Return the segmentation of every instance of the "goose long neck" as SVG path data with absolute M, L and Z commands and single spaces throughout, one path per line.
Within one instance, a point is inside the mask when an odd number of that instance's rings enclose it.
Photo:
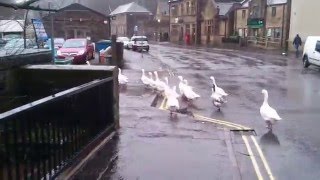
M 154 73 L 155 75 L 156 80 L 159 80 L 158 75 L 158 73 L 156 72 Z
M 217 86 L 215 79 L 213 77 L 212 81 L 215 86 Z
M 168 78 L 165 78 L 166 84 L 169 85 Z
M 264 102 L 262 103 L 267 104 L 268 104 L 268 93 L 264 93 Z

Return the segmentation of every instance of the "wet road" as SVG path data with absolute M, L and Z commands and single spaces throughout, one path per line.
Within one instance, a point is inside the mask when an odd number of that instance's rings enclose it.
M 121 94 L 121 109 L 129 112 L 121 112 L 121 119 L 128 119 L 132 118 L 132 122 L 126 120 L 121 122 L 123 127 L 120 134 L 119 146 L 126 146 L 116 150 L 122 160 L 114 164 L 112 170 L 107 170 L 102 177 L 108 179 L 165 179 L 256 179 L 260 177 L 264 179 L 318 179 L 320 175 L 320 140 L 319 136 L 320 118 L 320 68 L 312 67 L 303 70 L 300 60 L 294 58 L 281 56 L 270 52 L 262 53 L 246 52 L 235 50 L 183 48 L 157 44 L 159 45 L 152 45 L 148 54 L 141 54 L 130 51 L 124 51 L 127 62 L 126 68 L 123 73 L 129 76 L 130 82 L 127 90 Z M 231 150 L 228 144 L 228 138 L 223 127 L 217 127 L 209 123 L 201 123 L 194 121 L 191 117 L 181 116 L 178 122 L 169 121 L 166 115 L 162 118 L 166 112 L 161 112 L 141 106 L 152 101 L 154 96 L 142 89 L 139 81 L 142 68 L 148 71 L 158 70 L 161 77 L 169 76 L 169 85 L 177 85 L 179 75 L 183 76 L 201 97 L 193 103 L 192 112 L 207 117 L 235 123 L 255 129 L 257 136 L 255 137 L 264 156 L 264 159 L 248 136 L 253 151 L 251 156 L 241 135 L 231 133 Z M 277 110 L 283 120 L 274 125 L 273 132 L 268 132 L 258 111 L 264 99 L 260 91 L 264 88 L 269 91 L 269 104 Z M 230 94 L 227 103 L 219 113 L 213 106 L 210 99 L 211 91 L 211 74 L 215 77 L 218 85 Z M 135 129 L 139 128 L 139 123 L 143 123 L 142 128 L 132 133 L 130 128 Z M 128 138 L 136 139 L 137 143 L 129 143 Z M 174 138 L 160 139 L 164 136 L 173 136 Z M 141 146 L 149 144 L 145 149 L 138 145 L 142 142 Z M 153 118 L 160 119 L 156 121 L 149 121 Z M 157 151 L 162 151 L 158 154 L 151 154 Z M 266 170 L 266 161 L 270 171 Z M 143 170 L 132 166 L 141 166 Z M 201 137 L 201 142 L 194 137 Z M 134 119 L 143 119 L 143 121 L 135 121 Z M 127 152 L 123 149 L 132 150 L 132 152 Z M 202 139 L 218 139 L 211 141 Z M 132 158 L 126 157 L 132 154 Z M 203 155 L 208 153 L 209 157 Z M 139 138 L 134 138 L 139 134 Z

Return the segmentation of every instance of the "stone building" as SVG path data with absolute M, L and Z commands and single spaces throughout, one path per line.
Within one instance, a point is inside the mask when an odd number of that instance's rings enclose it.
M 268 47 L 283 47 L 287 38 L 286 37 L 286 31 L 289 27 L 286 20 L 288 11 L 287 0 L 245 0 L 240 7 L 236 10 L 235 17 L 235 31 L 237 31 L 239 36 L 248 38 L 249 42 L 253 42 L 253 44 Z
M 48 15 L 43 18 L 44 26 L 49 37 L 51 36 L 51 15 L 54 19 L 54 37 L 61 37 L 66 39 L 75 38 L 85 38 L 90 37 L 93 42 L 97 41 L 101 39 L 105 39 L 109 38 L 108 36 L 108 32 L 107 17 L 103 14 L 77 3 L 75 3 L 61 9 L 57 12 Z
M 191 43 L 206 44 L 220 44 L 223 37 L 228 37 L 233 34 L 234 28 L 234 9 L 240 4 L 235 0 L 174 0 L 170 2 L 170 38 L 172 42 L 183 42 L 186 35 L 190 35 Z
M 111 34 L 114 34 L 118 36 L 132 37 L 134 35 L 146 35 L 146 29 L 144 25 L 145 22 L 153 19 L 153 15 L 150 11 L 134 2 L 126 4 L 117 7 L 115 10 L 110 13 L 111 19 Z

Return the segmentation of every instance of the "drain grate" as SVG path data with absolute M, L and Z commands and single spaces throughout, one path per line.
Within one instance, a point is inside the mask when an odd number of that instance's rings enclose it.
M 231 129 L 230 131 L 237 135 L 245 135 L 249 136 L 252 135 L 257 136 L 257 134 L 255 130 L 253 129 Z

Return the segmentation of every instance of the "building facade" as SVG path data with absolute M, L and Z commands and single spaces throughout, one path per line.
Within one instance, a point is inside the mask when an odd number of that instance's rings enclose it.
M 223 38 L 227 38 L 230 36 L 234 35 L 235 9 L 241 5 L 235 1 L 225 0 L 207 0 L 205 5 L 202 11 L 201 12 L 203 20 L 202 22 L 201 41 L 202 44 L 221 44 Z
M 134 2 L 117 7 L 110 15 L 111 17 L 111 34 L 117 35 L 118 36 L 131 37 L 134 35 L 146 35 L 147 31 L 147 29 L 145 26 L 145 22 L 147 22 L 153 19 L 153 15 L 150 11 Z
M 197 15 L 198 10 L 197 10 L 201 4 L 201 0 L 171 0 L 173 1 L 169 1 L 170 21 L 170 41 L 175 42 L 183 42 L 185 38 L 186 35 L 191 37 L 190 38 L 190 43 L 195 43 L 200 40 L 201 23 L 199 20 L 199 15 Z
M 44 26 L 49 37 L 51 37 L 51 16 L 53 16 L 54 22 L 54 37 L 59 37 L 67 39 L 74 38 L 90 38 L 93 42 L 97 41 L 101 39 L 105 39 L 109 38 L 108 33 L 107 17 L 105 15 L 88 8 L 78 3 L 74 3 L 61 9 L 57 12 L 44 17 L 43 19 L 44 23 Z
M 222 38 L 226 38 L 233 34 L 234 28 L 234 11 L 237 6 L 240 6 L 240 4 L 233 0 L 176 0 L 170 2 L 170 37 L 171 41 L 176 42 L 183 42 L 188 35 L 191 43 L 206 44 L 220 44 Z
M 305 42 L 306 38 L 309 36 L 320 36 L 320 24 L 316 17 L 317 12 L 320 6 L 320 1 L 318 0 L 310 0 L 306 1 L 296 0 L 291 0 L 292 4 L 291 5 L 290 29 L 289 42 L 289 46 L 292 50 L 293 48 L 292 44 L 294 37 L 295 39 L 296 34 L 299 34 L 303 42 Z
M 272 47 L 277 47 L 279 48 L 284 47 L 286 39 L 286 31 L 289 27 L 287 23 L 288 11 L 287 0 L 245 0 L 242 4 L 236 11 L 235 16 L 235 30 L 240 37 L 247 37 L 248 41 L 254 44 L 259 46 Z

